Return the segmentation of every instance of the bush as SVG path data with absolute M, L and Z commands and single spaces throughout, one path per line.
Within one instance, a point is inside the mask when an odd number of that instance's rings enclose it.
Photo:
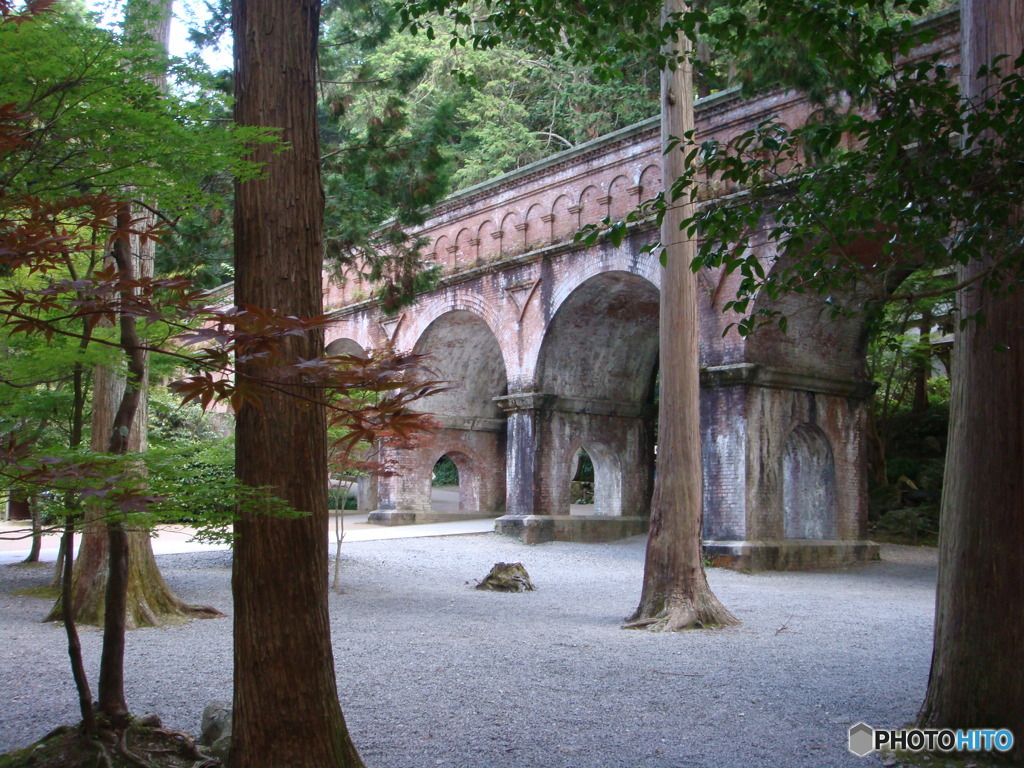
M 356 491 L 356 484 L 353 482 L 350 490 L 348 481 L 342 481 L 337 485 L 333 485 L 328 488 L 328 508 L 331 510 L 354 510 L 358 508 L 358 503 L 355 495 Z
M 148 462 L 153 491 L 164 500 L 157 506 L 160 522 L 198 525 L 202 527 L 224 528 L 234 520 L 237 500 L 234 466 L 234 439 L 229 438 L 202 444 L 196 444 L 186 449 L 166 449 L 152 452 Z

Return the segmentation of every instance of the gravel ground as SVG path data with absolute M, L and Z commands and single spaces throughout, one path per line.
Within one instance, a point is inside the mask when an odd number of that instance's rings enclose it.
M 554 543 L 531 547 L 492 535 L 348 543 L 343 553 L 344 594 L 331 594 L 335 656 L 343 706 L 353 738 L 369 768 L 465 767 L 542 768 L 798 767 L 879 766 L 878 758 L 857 759 L 846 750 L 846 729 L 856 721 L 888 727 L 909 723 L 922 699 L 928 671 L 935 582 L 935 551 L 898 547 L 883 547 L 883 561 L 831 572 L 746 575 L 718 569 L 709 572 L 712 588 L 743 624 L 724 630 L 666 634 L 619 630 L 619 622 L 638 602 L 644 550 L 642 537 L 605 545 Z M 0 753 L 31 742 L 56 725 L 75 721 L 75 703 L 62 628 L 39 623 L 49 603 L 11 592 L 45 582 L 50 569 L 0 566 Z M 129 633 L 127 660 L 128 700 L 134 712 L 157 711 L 169 726 L 196 733 L 202 707 L 212 699 L 231 700 L 230 619 L 218 619 Z M 230 556 L 226 552 L 160 556 L 159 563 L 169 584 L 188 602 L 212 604 L 230 614 Z M 538 589 L 526 594 L 486 593 L 470 588 L 497 561 L 523 561 Z M 100 633 L 88 628 L 82 633 L 87 665 L 95 686 Z

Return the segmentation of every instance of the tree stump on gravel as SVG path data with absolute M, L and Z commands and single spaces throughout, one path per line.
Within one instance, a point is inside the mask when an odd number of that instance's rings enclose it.
M 515 592 L 534 591 L 535 587 L 522 563 L 505 563 L 501 562 L 494 565 L 488 575 L 476 585 L 476 589 L 506 592 Z

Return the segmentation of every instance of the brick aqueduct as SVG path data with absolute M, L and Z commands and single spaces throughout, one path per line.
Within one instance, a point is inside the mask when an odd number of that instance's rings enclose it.
M 458 467 L 460 514 L 497 515 L 496 529 L 527 541 L 612 539 L 645 531 L 653 482 L 660 264 L 641 248 L 658 236 L 652 224 L 639 224 L 618 248 L 606 242 L 587 248 L 572 241 L 579 226 L 624 214 L 661 189 L 658 123 L 652 119 L 453 195 L 437 208 L 422 230 L 444 275 L 438 287 L 401 314 L 387 318 L 367 296 L 372 289 L 355 280 L 325 286 L 327 304 L 339 318 L 327 335 L 331 353 L 352 353 L 390 341 L 399 349 L 428 353 L 439 376 L 453 387 L 425 402 L 443 427 L 420 447 L 395 452 L 399 473 L 362 487 L 360 503 L 377 523 L 390 524 L 431 519 L 431 477 L 435 461 L 447 454 Z M 859 320 L 827 320 L 808 299 L 787 298 L 778 307 L 790 317 L 788 333 L 766 330 L 746 339 L 724 329 L 732 321 L 721 308 L 734 293 L 736 277 L 705 270 L 700 278 L 701 401 L 706 550 L 721 563 L 747 569 L 810 567 L 870 557 L 877 551 L 866 539 L 865 427 L 871 384 L 864 377 L 864 331 Z M 746 101 L 729 91 L 697 102 L 698 137 L 725 140 L 774 115 L 792 127 L 809 119 L 809 105 L 794 93 L 774 93 Z M 592 515 L 570 515 L 570 483 L 581 447 L 591 456 L 596 476 Z M 932 21 L 939 33 L 924 53 L 940 52 L 953 67 L 958 63 L 958 17 L 949 13 Z

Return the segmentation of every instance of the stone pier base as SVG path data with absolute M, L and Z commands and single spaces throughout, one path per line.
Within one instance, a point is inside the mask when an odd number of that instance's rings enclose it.
M 403 510 L 392 510 L 378 509 L 368 514 L 367 519 L 368 523 L 384 526 L 393 526 L 447 522 L 467 520 L 476 520 L 491 517 L 497 517 L 502 512 L 470 511 L 445 511 L 429 510 L 425 511 Z
M 528 545 L 554 541 L 595 542 L 612 541 L 646 533 L 648 529 L 649 519 L 645 517 L 596 515 L 506 515 L 496 519 L 495 532 L 516 537 Z
M 871 541 L 807 540 L 781 540 L 777 541 L 704 541 L 704 556 L 714 566 L 749 572 L 766 571 L 794 571 L 830 568 L 879 559 L 879 546 Z

